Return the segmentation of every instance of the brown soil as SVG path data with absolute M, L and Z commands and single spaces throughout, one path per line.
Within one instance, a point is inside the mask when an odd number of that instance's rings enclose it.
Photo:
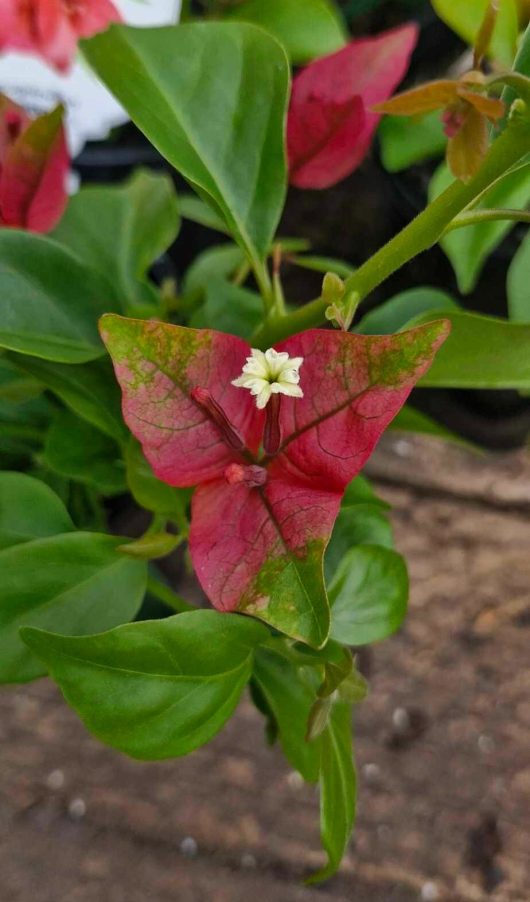
M 530 900 L 529 836 L 530 824 L 530 677 L 528 643 L 530 631 L 530 468 L 521 456 L 502 460 L 478 459 L 433 443 L 392 438 L 383 445 L 371 466 L 383 493 L 394 506 L 398 544 L 409 560 L 412 580 L 411 610 L 404 630 L 362 657 L 372 685 L 370 697 L 357 711 L 357 754 L 361 784 L 358 826 L 341 874 L 317 890 L 300 885 L 305 874 L 320 863 L 316 791 L 301 785 L 277 751 L 263 745 L 261 719 L 247 701 L 216 741 L 189 758 L 161 764 L 137 764 L 103 747 L 91 739 L 48 681 L 0 693 L 0 902 L 248 902 L 253 899 L 287 902 L 412 902 L 416 900 L 522 902 Z

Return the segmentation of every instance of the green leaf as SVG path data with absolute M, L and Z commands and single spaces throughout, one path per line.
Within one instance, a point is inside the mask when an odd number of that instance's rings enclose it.
M 488 257 L 513 227 L 515 223 L 508 221 L 492 221 L 469 226 L 449 232 L 439 243 L 452 264 L 457 278 L 459 289 L 464 295 L 470 293 L 476 285 L 484 264 Z M 530 200 L 530 165 L 522 166 L 505 176 L 486 193 L 480 203 L 473 207 L 473 210 L 505 208 L 524 208 Z M 432 179 L 429 192 L 431 200 L 438 197 L 454 180 L 445 164 L 441 165 Z
M 393 550 L 375 545 L 361 545 L 348 551 L 342 560 L 328 589 L 332 611 L 331 637 L 345 644 L 358 646 L 381 640 L 395 632 L 401 624 L 406 614 L 408 597 L 408 579 L 406 566 L 402 556 Z
M 457 3 L 453 0 L 432 0 L 432 5 L 441 19 L 469 44 L 474 44 L 490 0 L 467 0 L 463 3 Z M 498 17 L 491 43 L 491 55 L 497 60 L 510 68 L 514 57 L 518 35 L 518 12 L 516 0 L 500 0 Z
M 86 267 L 69 251 L 45 237 L 9 229 L 0 231 L 0 346 L 34 356 L 66 363 L 81 363 L 103 355 L 104 349 L 97 332 L 97 320 L 103 312 L 117 308 L 114 299 L 109 298 L 108 290 L 98 273 Z
M 127 482 L 132 495 L 139 505 L 155 513 L 165 514 L 168 518 L 180 518 L 190 498 L 190 489 L 177 489 L 159 480 L 155 477 L 149 464 L 144 457 L 140 444 L 131 435 L 125 454 Z
M 385 116 L 380 123 L 378 134 L 380 141 L 382 162 L 386 170 L 392 173 L 397 173 L 413 165 L 429 159 L 440 157 L 444 154 L 447 142 L 439 110 L 421 117 Z
M 72 365 L 53 362 L 17 354 L 10 354 L 9 358 L 20 370 L 31 375 L 54 393 L 75 413 L 121 444 L 128 434 L 122 418 L 120 394 L 114 376 L 111 363 L 108 359 L 94 361 L 84 364 Z
M 283 654 L 284 640 L 278 639 L 275 648 L 259 648 L 255 655 L 253 675 L 275 719 L 283 752 L 290 763 L 303 777 L 307 782 L 316 782 L 319 776 L 320 758 L 320 748 L 318 743 L 306 741 L 309 714 L 315 702 L 318 683 L 313 667 L 300 665 L 294 663 Z
M 244 255 L 239 247 L 230 243 L 215 245 L 202 252 L 194 261 L 186 272 L 183 289 L 186 295 L 193 294 L 204 296 L 211 279 L 230 279 L 245 262 Z
M 137 612 L 145 592 L 147 573 L 145 563 L 132 560 L 116 550 L 123 539 L 99 534 L 78 532 L 38 539 L 6 548 L 0 552 L 0 571 L 2 575 L 0 586 L 0 680 L 4 682 L 28 681 L 45 673 L 45 669 L 19 638 L 19 627 L 28 626 L 59 630 L 66 634 L 85 634 L 110 628 L 131 619 Z
M 354 267 L 346 262 L 342 260 L 332 257 L 311 255 L 306 254 L 304 255 L 295 255 L 290 258 L 290 262 L 302 268 L 323 273 L 332 272 L 343 278 L 348 278 L 354 271 Z
M 259 263 L 267 253 L 283 207 L 286 184 L 286 167 L 283 140 L 283 131 L 289 81 L 288 62 L 280 45 L 264 31 L 248 24 L 208 22 L 153 29 L 140 29 L 116 25 L 83 43 L 84 52 L 95 71 L 124 106 L 133 120 L 162 154 L 225 219 L 233 235 L 253 261 Z
M 351 705 L 344 702 L 336 702 L 331 710 L 327 726 L 320 738 L 321 753 L 320 770 L 320 807 L 321 839 L 328 856 L 328 864 L 309 878 L 308 883 L 315 883 L 329 878 L 337 871 L 350 839 L 355 817 L 357 782 L 353 759 L 352 740 Z
M 450 295 L 438 289 L 423 286 L 400 293 L 364 315 L 356 325 L 354 331 L 363 334 L 391 334 L 399 331 L 415 317 L 426 311 L 435 310 L 439 312 L 447 310 L 459 310 L 459 306 Z
M 0 549 L 39 538 L 69 532 L 75 528 L 63 503 L 49 487 L 39 480 L 24 474 L 15 472 L 0 472 Z
M 23 630 L 24 641 L 45 663 L 69 703 L 81 717 L 89 730 L 105 743 L 135 758 L 157 760 L 186 754 L 206 743 L 219 731 L 234 710 L 250 674 L 253 649 L 269 635 L 266 628 L 249 618 L 210 611 L 197 611 L 177 615 L 161 621 L 143 622 L 120 627 L 104 634 L 82 638 L 67 638 L 33 629 Z
M 387 548 L 392 548 L 393 542 L 392 527 L 381 504 L 369 500 L 365 501 L 353 499 L 346 493 L 341 504 L 341 508 L 334 527 L 330 541 L 325 554 L 325 571 L 326 581 L 332 579 L 346 553 L 355 546 L 363 544 L 369 544 L 380 545 Z
M 113 495 L 125 492 L 127 487 L 124 465 L 119 446 L 110 438 L 84 421 L 65 409 L 57 415 L 48 433 L 44 449 L 44 463 L 53 471 L 62 476 L 91 486 L 101 493 L 107 495 Z
M 405 405 L 391 423 L 389 428 L 396 431 L 410 432 L 422 435 L 426 435 L 449 441 L 475 451 L 479 451 L 478 447 L 454 433 L 438 422 L 410 405 Z
M 181 537 L 176 535 L 165 532 L 148 532 L 138 539 L 124 544 L 120 546 L 120 550 L 125 554 L 137 559 L 149 561 L 165 557 L 173 551 L 180 545 L 182 541 Z
M 303 64 L 313 59 L 335 52 L 345 45 L 347 38 L 345 25 L 335 4 L 330 0 L 306 0 L 302 3 L 298 0 L 247 0 L 226 13 L 227 17 L 253 23 L 266 29 L 281 42 L 295 65 Z
M 179 194 L 178 205 L 179 212 L 182 218 L 203 226 L 209 229 L 225 234 L 230 234 L 225 222 L 214 210 L 198 197 L 191 194 Z
M 453 325 L 449 337 L 437 354 L 431 367 L 420 382 L 420 386 L 470 388 L 530 390 L 530 325 L 512 323 L 506 320 L 469 313 L 447 313 L 443 315 Z M 426 314 L 414 322 L 426 322 L 437 318 L 436 314 Z
M 513 322 L 524 323 L 530 323 L 530 232 L 518 249 L 512 261 L 508 272 L 507 283 L 508 305 L 509 317 Z
M 382 510 L 390 510 L 391 506 L 376 494 L 371 483 L 368 478 L 361 474 L 351 481 L 347 487 L 344 494 L 342 503 L 342 507 L 368 503 L 378 507 Z
M 254 292 L 238 286 L 219 278 L 212 277 L 207 285 L 205 302 L 202 306 L 190 320 L 190 326 L 197 328 L 208 328 L 234 335 L 249 339 L 262 320 L 263 312 L 263 302 L 260 296 Z
M 122 301 L 122 309 L 130 311 L 133 306 L 152 305 L 157 298 L 156 289 L 146 280 L 149 266 L 173 243 L 178 233 L 179 219 L 176 196 L 170 176 L 139 169 L 125 184 L 117 186 L 87 186 L 71 198 L 65 214 L 53 235 L 57 241 L 70 249 L 91 268 L 98 271 L 113 284 Z

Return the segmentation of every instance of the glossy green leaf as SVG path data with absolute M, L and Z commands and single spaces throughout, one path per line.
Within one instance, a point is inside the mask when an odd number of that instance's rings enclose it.
M 193 294 L 204 298 L 209 284 L 212 279 L 230 279 L 245 262 L 245 257 L 239 246 L 229 243 L 215 245 L 206 249 L 197 257 L 186 272 L 183 286 L 185 295 Z
M 344 494 L 342 503 L 342 507 L 368 503 L 376 506 L 382 510 L 390 510 L 391 506 L 377 495 L 369 479 L 365 475 L 360 474 L 351 481 L 347 487 Z
M 353 758 L 351 705 L 344 702 L 338 702 L 333 705 L 327 726 L 319 740 L 321 747 L 320 778 L 320 818 L 322 843 L 328 855 L 328 864 L 306 882 L 313 883 L 327 879 L 337 871 L 350 839 L 355 818 L 357 783 Z
M 71 252 L 45 237 L 9 229 L 0 231 L 0 346 L 34 356 L 66 363 L 81 363 L 103 355 L 104 349 L 97 332 L 97 319 L 103 312 L 116 309 L 114 299 L 110 298 L 99 274 L 83 265 Z
M 328 589 L 332 611 L 331 637 L 346 644 L 358 646 L 381 640 L 395 632 L 401 624 L 406 614 L 408 595 L 408 579 L 406 565 L 401 555 L 394 551 L 380 546 L 366 544 L 350 549 L 343 558 Z
M 346 495 L 342 503 L 325 556 L 325 571 L 326 581 L 332 579 L 346 553 L 355 546 L 365 544 L 376 544 L 390 549 L 393 545 L 392 527 L 384 510 L 377 504 L 370 502 L 349 503 Z
M 0 549 L 39 538 L 69 532 L 75 528 L 63 503 L 47 485 L 39 480 L 25 474 L 16 472 L 0 472 Z
M 27 628 L 23 633 L 24 641 L 45 663 L 69 703 L 79 714 L 89 730 L 105 743 L 138 759 L 160 759 L 187 754 L 212 739 L 233 712 L 251 672 L 253 649 L 269 635 L 267 629 L 254 620 L 236 615 L 224 615 L 211 611 L 196 611 L 181 614 L 159 621 L 148 621 L 120 627 L 109 632 L 84 638 L 68 638 Z
M 216 231 L 226 234 L 230 233 L 225 221 L 211 207 L 198 197 L 191 194 L 180 194 L 178 205 L 180 215 L 185 219 L 210 229 Z
M 451 262 L 457 278 L 459 289 L 464 294 L 471 292 L 475 287 L 486 260 L 515 224 L 509 221 L 493 221 L 468 226 L 448 233 L 440 242 L 442 248 Z M 510 173 L 491 189 L 474 209 L 524 208 L 530 200 L 530 166 L 526 165 Z M 454 179 L 444 163 L 435 174 L 430 186 L 430 196 L 432 200 L 443 192 Z
M 72 365 L 59 363 L 19 354 L 10 354 L 9 358 L 18 369 L 32 376 L 55 394 L 75 413 L 112 438 L 121 443 L 128 436 L 121 413 L 121 401 L 119 391 L 116 385 L 111 364 L 108 359 L 94 361 L 84 364 Z
M 145 590 L 147 576 L 145 563 L 133 560 L 116 551 L 123 539 L 100 534 L 77 532 L 33 540 L 0 551 L 0 570 L 2 577 L 0 584 L 0 680 L 4 682 L 26 681 L 44 674 L 46 670 L 19 638 L 19 627 L 26 626 L 57 630 L 67 634 L 85 634 L 110 628 L 133 618 L 140 606 Z
M 363 334 L 391 334 L 399 331 L 415 317 L 427 311 L 434 310 L 438 312 L 449 310 L 459 310 L 459 306 L 448 293 L 425 285 L 401 293 L 383 303 L 364 315 L 354 327 L 354 331 Z
M 42 447 L 47 427 L 55 411 L 49 400 L 41 394 L 32 397 L 33 391 L 24 399 L 24 389 L 20 398 L 19 395 L 21 387 L 20 374 L 10 361 L 3 356 L 0 360 L 0 463 L 5 470 L 11 467 L 18 468 L 29 458 Z
M 409 404 L 404 406 L 392 422 L 389 428 L 395 431 L 409 432 L 417 434 L 430 436 L 455 443 L 476 451 L 478 451 L 478 447 L 474 445 L 457 434 L 452 432 L 443 425 Z
M 471 388 L 529 390 L 530 386 L 530 325 L 512 323 L 506 320 L 469 313 L 445 313 L 452 326 L 450 336 L 438 353 L 431 368 L 420 382 L 420 386 Z M 434 314 L 426 314 L 415 322 L 425 322 L 438 317 Z
M 146 170 L 138 170 L 125 184 L 116 186 L 87 186 L 71 198 L 65 214 L 53 235 L 58 242 L 71 249 L 83 262 L 99 272 L 111 282 L 121 298 L 122 309 L 130 311 L 136 306 L 152 304 L 158 296 L 154 286 L 147 282 L 147 271 L 152 264 L 174 241 L 178 232 L 179 220 L 176 195 L 169 175 L 152 173 Z
M 126 473 L 129 490 L 138 504 L 148 510 L 165 515 L 169 518 L 180 517 L 185 509 L 190 497 L 190 489 L 177 489 L 161 481 L 155 477 L 149 464 L 143 455 L 140 444 L 131 436 L 125 452 Z
M 263 314 L 263 301 L 257 293 L 238 286 L 219 278 L 210 278 L 206 291 L 205 302 L 190 320 L 190 326 L 197 328 L 208 328 L 249 339 L 262 320 Z
M 244 2 L 229 10 L 228 17 L 256 24 L 266 29 L 282 43 L 294 64 L 302 64 L 316 58 L 335 52 L 345 45 L 347 38 L 345 25 L 333 0 L 306 0 L 302 3 L 298 0 L 244 0 Z
M 530 323 L 530 234 L 528 234 L 514 256 L 508 272 L 507 283 L 508 305 L 509 317 L 513 322 L 524 323 Z
M 171 553 L 180 544 L 182 540 L 179 536 L 162 531 L 163 532 L 151 532 L 147 533 L 140 538 L 131 542 L 125 543 L 120 546 L 120 550 L 125 554 L 137 559 L 149 561 L 165 557 Z
M 158 149 L 226 221 L 232 233 L 251 259 L 258 261 L 264 258 L 271 243 L 284 202 L 286 177 L 283 130 L 289 80 L 288 62 L 281 46 L 263 30 L 247 24 L 207 22 L 152 29 L 115 26 L 83 43 L 84 51 L 92 67 L 124 106 L 132 119 Z
M 473 44 L 478 33 L 490 0 L 469 0 L 459 3 L 454 0 L 432 0 L 432 4 L 436 12 L 444 22 L 469 44 Z M 516 0 L 499 0 L 499 12 L 491 43 L 491 55 L 505 66 L 511 68 L 516 46 L 518 34 L 518 12 Z
M 443 125 L 439 110 L 418 118 L 413 118 L 397 116 L 386 116 L 382 119 L 378 133 L 380 142 L 382 162 L 386 170 L 392 173 L 397 173 L 411 166 L 429 159 L 440 157 L 444 154 L 447 142 L 443 129 Z
M 347 278 L 354 272 L 354 267 L 346 262 L 342 260 L 326 256 L 320 256 L 304 254 L 305 255 L 293 255 L 289 261 L 302 268 L 322 273 L 332 272 L 343 278 Z
M 310 711 L 315 702 L 318 683 L 313 666 L 300 666 L 292 661 L 282 652 L 283 640 L 278 640 L 276 649 L 268 647 L 258 649 L 255 656 L 253 675 L 275 719 L 282 749 L 290 764 L 309 782 L 316 782 L 319 776 L 320 758 L 320 746 L 316 743 L 307 741 L 306 736 Z
M 65 410 L 59 413 L 54 420 L 48 433 L 44 449 L 44 463 L 52 470 L 62 476 L 91 486 L 101 493 L 107 495 L 114 495 L 126 491 L 125 465 L 122 459 L 119 446 L 110 438 L 70 412 Z

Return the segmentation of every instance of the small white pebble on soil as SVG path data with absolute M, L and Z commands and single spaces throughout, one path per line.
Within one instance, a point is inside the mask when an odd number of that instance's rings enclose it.
M 71 818 L 75 820 L 79 820 L 83 818 L 86 814 L 87 808 L 85 801 L 81 798 L 75 798 L 70 801 L 68 808 L 68 812 Z
M 65 780 L 64 772 L 59 769 L 55 769 L 49 773 L 46 779 L 46 784 L 50 790 L 56 791 L 60 789 L 64 786 Z
M 193 837 L 189 836 L 184 838 L 180 844 L 180 851 L 185 857 L 192 858 L 196 856 L 198 852 L 198 845 L 196 841 Z
M 248 853 L 244 853 L 241 858 L 241 866 L 247 869 L 251 869 L 255 868 L 257 863 L 256 859 L 253 854 Z
M 488 754 L 494 751 L 495 747 L 495 743 L 492 737 L 485 734 L 481 734 L 478 739 L 478 744 L 479 750 L 483 753 Z
M 439 893 L 437 887 L 435 883 L 431 881 L 428 881 L 423 884 L 421 891 L 421 898 L 422 902 L 435 902 L 439 897 Z
M 403 733 L 407 731 L 410 725 L 410 718 L 408 713 L 406 709 L 402 707 L 399 707 L 394 710 L 392 717 L 393 726 L 394 726 L 396 730 Z
M 300 789 L 304 784 L 303 778 L 299 772 L 295 771 L 291 771 L 287 777 L 287 781 L 290 788 L 296 790 Z
M 365 779 L 368 783 L 375 783 L 379 779 L 381 771 L 379 766 L 375 763 L 368 763 L 363 766 L 362 771 L 363 775 Z

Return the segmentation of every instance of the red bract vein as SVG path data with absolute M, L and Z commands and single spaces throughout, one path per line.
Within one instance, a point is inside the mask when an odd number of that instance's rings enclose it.
M 251 350 L 242 339 L 208 330 L 195 330 L 166 324 L 105 316 L 101 332 L 110 352 L 122 390 L 124 416 L 158 477 L 175 486 L 198 485 L 192 504 L 190 551 L 199 580 L 214 606 L 223 611 L 238 611 L 256 615 L 285 633 L 318 647 L 327 640 L 329 613 L 321 562 L 346 487 L 364 465 L 384 429 L 400 409 L 448 333 L 447 323 L 437 322 L 391 336 L 363 336 L 325 330 L 311 330 L 283 341 L 271 356 L 271 366 L 284 366 L 293 381 L 274 386 L 267 412 L 278 419 L 272 430 L 278 437 L 276 453 L 265 454 L 262 448 L 266 412 L 256 408 L 256 400 L 263 400 L 262 382 L 256 387 L 252 382 L 264 359 L 255 352 L 244 379 L 238 379 Z M 299 376 L 299 397 L 288 395 Z M 250 392 L 261 388 L 259 398 Z

